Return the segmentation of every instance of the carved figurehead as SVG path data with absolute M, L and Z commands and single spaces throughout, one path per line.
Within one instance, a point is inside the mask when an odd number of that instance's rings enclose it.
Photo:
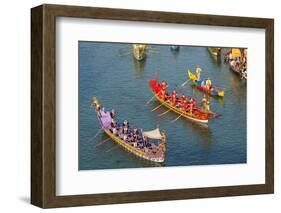
M 96 111 L 99 111 L 101 106 L 97 98 L 94 96 L 92 99 L 92 106 L 95 107 Z

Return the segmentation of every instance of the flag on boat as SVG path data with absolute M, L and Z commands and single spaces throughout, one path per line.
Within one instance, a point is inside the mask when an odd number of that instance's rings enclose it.
M 159 128 L 149 131 L 147 131 L 143 132 L 143 136 L 145 136 L 152 139 L 161 139 L 162 137 L 161 132 L 160 134 Z

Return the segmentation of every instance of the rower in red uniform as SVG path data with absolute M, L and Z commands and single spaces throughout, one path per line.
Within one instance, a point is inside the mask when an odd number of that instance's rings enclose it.
M 161 99 L 165 99 L 165 90 L 161 89 L 159 95 Z
M 177 92 L 175 88 L 174 88 L 172 92 L 172 95 L 177 95 Z
M 189 111 L 192 115 L 194 106 L 194 102 L 193 98 L 190 98 L 189 102 L 188 106 L 189 104 Z
M 165 101 L 166 101 L 170 102 L 171 100 L 171 95 L 167 92 L 165 96 Z
M 187 99 L 185 95 L 182 95 L 181 104 L 185 103 Z
M 177 103 L 177 93 L 175 88 L 174 87 L 172 94 L 172 103 L 175 107 Z
M 181 104 L 182 109 L 185 111 L 187 110 L 187 102 L 186 101 L 187 99 L 185 95 L 182 95 Z
M 186 101 L 183 105 L 183 109 L 186 113 L 188 107 L 188 103 Z
M 161 88 L 166 91 L 166 90 L 168 86 L 167 82 L 163 81 L 161 83 Z
M 161 88 L 160 95 L 161 98 L 164 99 L 166 98 L 166 90 L 168 86 L 168 84 L 164 81 L 162 81 L 160 85 Z

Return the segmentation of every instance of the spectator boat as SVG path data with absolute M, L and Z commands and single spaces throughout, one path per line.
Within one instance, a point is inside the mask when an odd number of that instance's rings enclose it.
M 214 56 L 219 57 L 221 53 L 221 48 L 208 48 L 208 51 Z

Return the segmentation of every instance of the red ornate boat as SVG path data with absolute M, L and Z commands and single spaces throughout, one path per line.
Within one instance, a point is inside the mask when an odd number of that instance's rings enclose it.
M 169 100 L 161 97 L 160 94 L 162 88 L 160 84 L 158 82 L 158 78 L 149 80 L 149 85 L 156 99 L 163 105 L 169 109 L 177 113 L 181 116 L 193 121 L 203 123 L 208 123 L 208 122 L 211 118 L 210 114 L 208 113 L 202 112 L 199 107 L 194 107 L 194 109 L 192 113 L 188 111 L 186 111 L 182 108 L 178 106 L 174 106 Z

